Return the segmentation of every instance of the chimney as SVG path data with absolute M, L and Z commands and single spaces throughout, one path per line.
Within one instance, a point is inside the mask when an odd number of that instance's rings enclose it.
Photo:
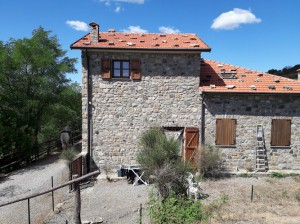
M 295 70 L 298 72 L 298 79 L 300 82 L 300 69 Z
M 98 43 L 99 41 L 99 25 L 97 23 L 93 22 L 92 22 L 88 25 L 90 25 L 90 40 L 92 44 L 94 43 Z

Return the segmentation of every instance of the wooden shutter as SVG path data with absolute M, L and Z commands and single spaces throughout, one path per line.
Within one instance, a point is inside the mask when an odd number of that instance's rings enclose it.
M 194 158 L 196 151 L 198 147 L 199 141 L 199 130 L 200 129 L 196 128 L 187 127 L 185 130 L 185 151 L 186 149 L 185 156 L 185 161 L 192 162 L 190 163 L 194 164 Z
M 134 59 L 130 61 L 131 65 L 130 63 L 131 79 L 134 80 L 140 80 L 141 78 L 141 64 L 140 60 Z
M 289 146 L 291 141 L 291 120 L 285 119 L 274 119 L 272 120 L 271 137 L 271 145 L 274 146 Z
M 111 60 L 109 59 L 102 59 L 101 64 L 101 75 L 103 79 L 110 79 L 111 77 Z
M 216 122 L 216 145 L 235 145 L 236 143 L 236 120 L 234 119 L 217 119 Z

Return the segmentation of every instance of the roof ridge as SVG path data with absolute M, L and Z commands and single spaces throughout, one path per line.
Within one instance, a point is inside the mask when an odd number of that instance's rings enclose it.
M 300 94 L 300 81 L 293 79 L 277 75 L 272 74 L 265 72 L 261 72 L 256 70 L 238 66 L 209 59 L 201 58 L 202 62 L 208 65 L 206 69 L 204 66 L 203 72 L 200 72 L 201 79 L 200 80 L 200 90 L 206 92 L 215 92 L 248 93 L 285 93 L 283 94 L 295 93 Z M 222 72 L 227 71 L 234 68 L 235 70 L 234 75 L 229 77 L 228 74 Z M 228 87 L 233 85 L 236 87 L 232 89 Z M 251 88 L 251 86 L 255 86 L 255 88 Z M 250 73 L 248 76 L 248 72 Z
M 223 62 L 213 60 L 209 59 L 207 59 L 201 58 L 208 61 L 212 61 L 212 62 L 226 65 L 231 66 L 238 68 L 247 70 L 255 72 L 260 73 L 271 75 L 272 75 L 274 74 L 270 74 L 266 72 L 264 72 L 257 70 L 244 67 L 230 64 Z M 281 75 L 280 77 L 282 77 Z
M 123 34 L 137 34 L 135 35 L 145 34 L 143 35 L 150 34 L 165 35 L 192 35 L 197 36 L 197 34 L 193 33 L 151 33 L 147 32 L 143 33 L 139 33 L 123 32 L 119 32 L 115 31 L 114 33 Z M 100 31 L 99 33 L 101 34 L 102 33 L 111 33 L 107 31 L 104 32 Z M 200 39 L 199 36 L 198 38 Z
M 214 63 L 218 63 L 230 66 L 236 67 L 238 68 L 247 70 L 259 73 L 264 73 L 262 74 L 273 76 L 273 77 L 284 78 L 288 80 L 295 81 L 299 82 L 298 81 L 300 80 L 297 80 L 289 78 L 282 76 L 277 75 L 268 73 L 269 72 L 264 72 L 257 70 L 244 67 L 234 65 L 226 63 L 213 60 L 209 59 L 201 58 L 201 59 L 214 62 Z

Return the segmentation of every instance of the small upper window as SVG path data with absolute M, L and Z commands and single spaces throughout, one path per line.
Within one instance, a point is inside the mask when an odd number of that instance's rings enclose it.
M 122 61 L 116 60 L 114 61 L 113 62 L 113 78 L 130 78 L 130 65 L 129 61 Z

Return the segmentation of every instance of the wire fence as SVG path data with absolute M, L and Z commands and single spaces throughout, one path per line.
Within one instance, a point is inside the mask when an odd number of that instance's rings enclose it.
M 46 194 L 16 202 L 17 203 L 10 204 L 0 207 L 0 223 L 3 224 L 13 223 L 24 224 L 30 223 L 33 224 L 43 223 L 42 221 L 46 219 L 48 214 L 53 210 L 53 204 L 56 204 L 60 202 L 62 197 L 65 193 L 69 191 L 68 186 L 58 189 L 52 193 L 53 192 L 46 193 Z M 50 180 L 49 183 L 42 186 L 46 188 L 51 189 Z
M 36 146 L 37 151 L 28 156 L 21 151 L 17 151 L 9 153 L 5 155 L 0 155 L 0 172 L 6 173 L 20 168 L 47 155 L 48 155 L 53 151 L 60 149 L 61 149 L 61 143 L 59 138 L 55 138 L 47 141 Z M 82 134 L 78 131 L 74 131 L 74 133 L 72 136 L 71 141 L 72 145 L 77 142 L 81 140 L 82 136 Z
M 50 210 L 54 210 L 54 192 L 56 193 L 55 198 L 59 201 L 61 200 L 57 198 L 60 197 L 64 194 L 64 191 L 68 191 L 68 186 L 76 183 L 91 177 L 99 174 L 99 170 L 73 180 L 65 183 L 56 187 L 53 187 L 48 190 L 28 196 L 22 198 L 16 199 L 12 201 L 0 204 L 0 213 L 10 213 L 10 216 L 2 217 L 2 214 L 0 219 L 0 223 L 16 223 L 21 224 L 25 223 L 32 224 L 44 223 L 47 218 L 45 214 L 49 214 Z

